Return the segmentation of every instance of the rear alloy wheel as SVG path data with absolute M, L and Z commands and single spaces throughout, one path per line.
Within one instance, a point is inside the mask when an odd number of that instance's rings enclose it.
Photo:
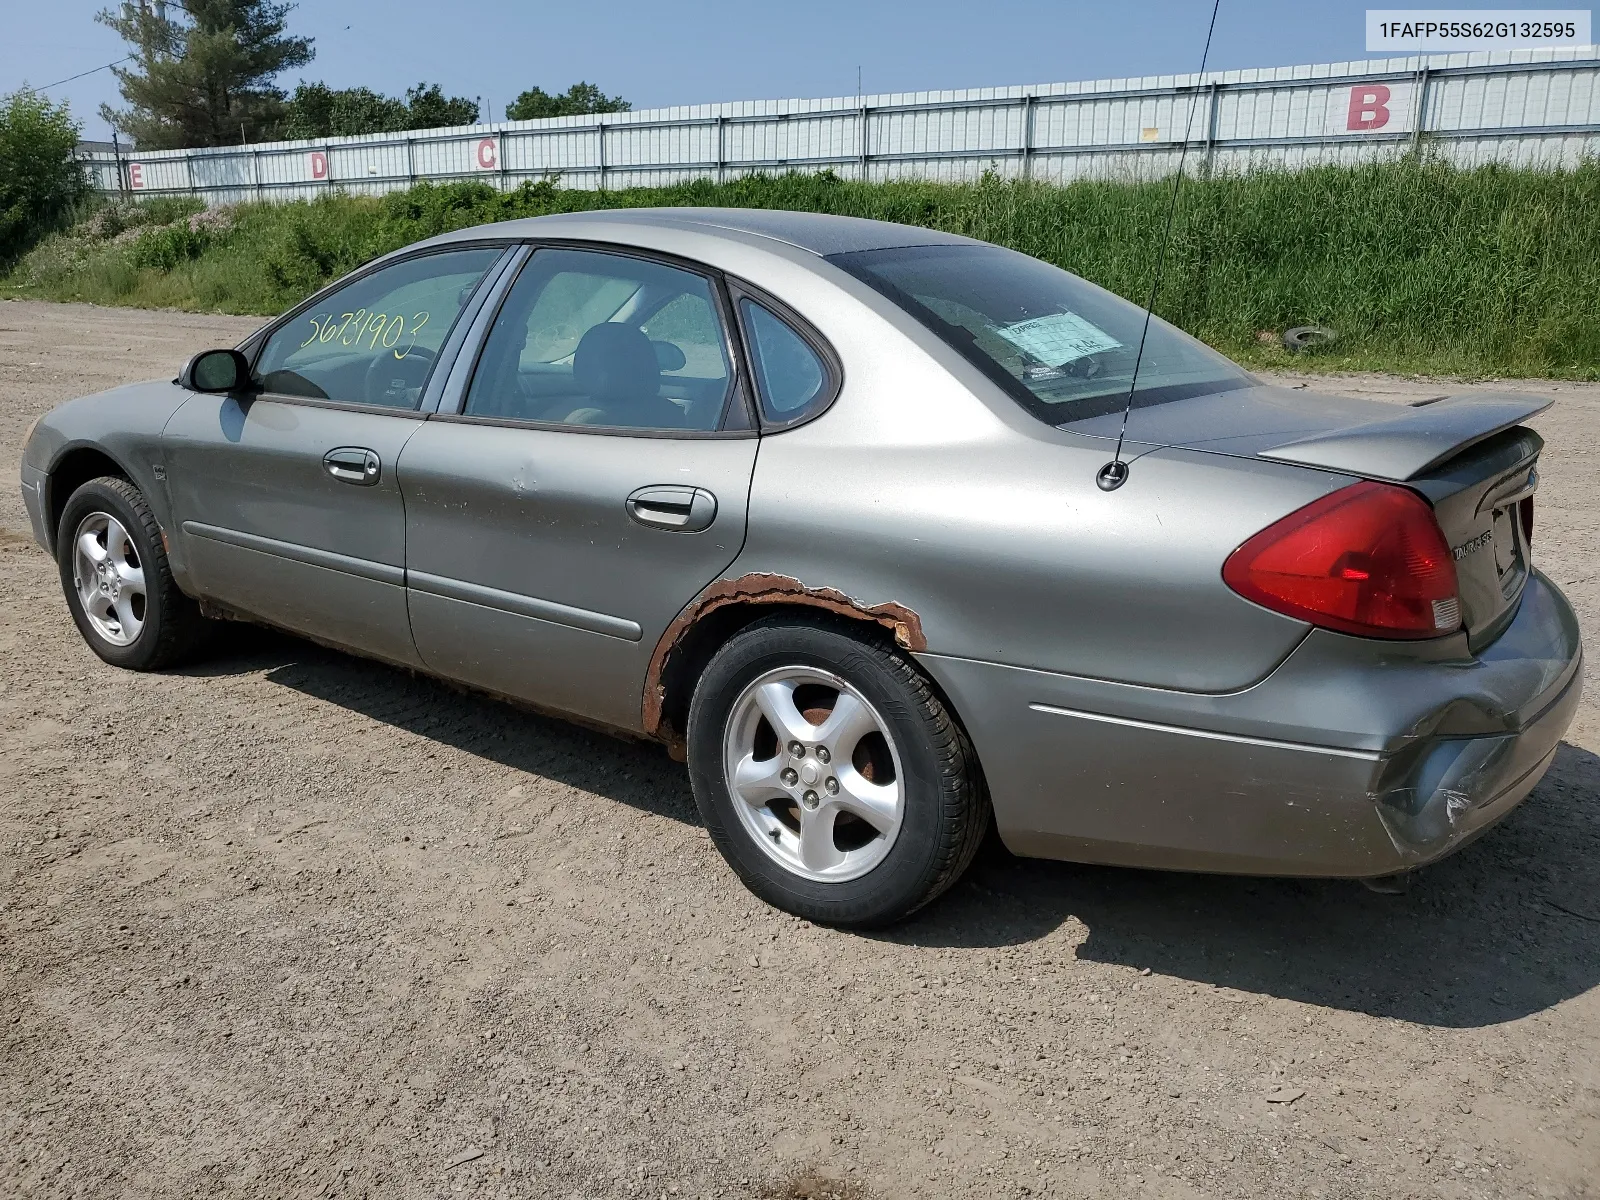
M 142 493 L 125 479 L 104 476 L 82 485 L 67 501 L 57 533 L 57 555 L 62 585 L 72 616 L 86 642 L 100 658 L 116 666 L 143 671 L 160 669 L 178 663 L 200 645 L 210 625 L 172 579 L 158 523 Z
M 778 619 L 753 625 L 732 638 L 707 665 L 694 694 L 689 723 L 689 760 L 697 804 L 720 851 L 750 889 L 770 904 L 805 918 L 838 925 L 870 926 L 891 923 L 914 911 L 946 889 L 965 870 L 988 827 L 988 809 L 967 739 L 926 680 L 909 661 L 886 646 L 859 639 L 844 625 L 803 625 Z
M 835 674 L 814 667 L 790 666 L 767 672 L 751 682 L 736 701 L 724 733 L 724 771 L 746 833 L 779 865 L 802 878 L 824 882 L 842 882 L 863 877 L 885 859 L 899 834 L 904 813 L 904 794 L 897 757 L 888 727 L 860 692 Z

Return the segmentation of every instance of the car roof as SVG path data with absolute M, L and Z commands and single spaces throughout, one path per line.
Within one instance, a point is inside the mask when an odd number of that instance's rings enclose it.
M 904 246 L 945 244 L 982 245 L 973 239 L 929 229 L 855 217 L 789 210 L 697 207 L 666 207 L 594 210 L 521 219 L 463 229 L 434 241 L 451 241 L 488 236 L 520 238 L 562 237 L 564 231 L 592 236 L 597 226 L 625 241 L 630 228 L 642 232 L 672 228 L 712 235 L 723 231 L 769 238 L 820 256 Z

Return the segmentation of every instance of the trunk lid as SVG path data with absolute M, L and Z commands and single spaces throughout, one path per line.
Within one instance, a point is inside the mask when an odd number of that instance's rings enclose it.
M 1531 428 L 1514 427 L 1480 441 L 1406 482 L 1430 500 L 1454 557 L 1465 625 L 1473 649 L 1495 639 L 1514 613 L 1530 570 L 1534 495 L 1538 481 L 1537 461 L 1544 442 Z
M 1542 438 L 1520 424 L 1551 405 L 1547 398 L 1488 393 L 1445 397 L 1410 407 L 1268 386 L 1256 386 L 1135 409 L 1128 417 L 1128 441 L 1248 458 L 1258 458 L 1410 487 L 1430 500 L 1454 558 L 1460 589 L 1463 623 L 1474 649 L 1497 636 L 1514 611 L 1529 572 L 1532 505 Z M 1065 424 L 1072 431 L 1115 439 L 1121 412 Z

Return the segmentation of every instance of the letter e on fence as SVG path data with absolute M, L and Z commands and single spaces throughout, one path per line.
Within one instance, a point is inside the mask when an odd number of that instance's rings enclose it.
M 129 186 L 131 190 L 141 190 L 146 187 L 143 172 L 143 164 L 134 162 L 130 162 L 127 167 Z
M 1374 83 L 1355 86 L 1351 89 L 1346 128 L 1351 131 L 1369 131 L 1383 128 L 1388 124 L 1390 117 L 1389 103 L 1393 93 L 1387 85 Z
M 482 138 L 474 146 L 474 165 L 477 170 L 492 171 L 498 169 L 499 163 L 499 137 L 491 136 Z
M 314 151 L 309 153 L 308 158 L 310 176 L 313 181 L 325 180 L 328 176 L 328 161 L 326 151 Z

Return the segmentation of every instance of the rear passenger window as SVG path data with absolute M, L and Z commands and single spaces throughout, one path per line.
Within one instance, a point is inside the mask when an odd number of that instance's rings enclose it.
M 787 423 L 804 416 L 813 405 L 825 398 L 829 372 L 822 359 L 805 338 L 766 308 L 748 299 L 742 299 L 741 307 L 763 411 L 768 420 Z
M 491 328 L 467 394 L 465 414 L 547 423 L 641 430 L 715 430 L 720 426 L 732 379 L 724 332 L 710 281 L 702 275 L 658 262 L 601 252 L 552 248 L 537 250 L 513 286 Z

